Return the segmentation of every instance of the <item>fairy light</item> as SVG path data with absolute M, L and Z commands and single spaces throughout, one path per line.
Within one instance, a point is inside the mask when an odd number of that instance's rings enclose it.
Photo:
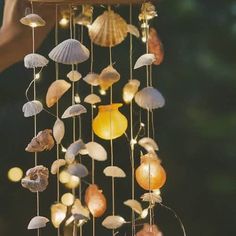
M 75 99 L 75 103 L 77 103 L 77 104 L 81 102 L 81 101 L 80 97 L 78 93 L 77 92 L 74 98 Z
M 35 79 L 38 80 L 40 79 L 40 73 L 38 73 L 35 75 Z
M 60 26 L 65 27 L 69 25 L 69 20 L 66 16 L 62 16 L 64 17 L 60 19 L 62 20 L 59 21 Z
M 22 179 L 23 175 L 23 172 L 21 168 L 17 167 L 12 167 L 14 168 L 9 169 L 8 174 L 8 179 L 13 182 L 18 182 Z
M 61 146 L 61 151 L 64 153 L 66 153 L 67 149 L 62 145 Z
M 106 91 L 102 89 L 101 90 L 100 88 L 99 93 L 104 96 L 105 94 L 106 96 Z

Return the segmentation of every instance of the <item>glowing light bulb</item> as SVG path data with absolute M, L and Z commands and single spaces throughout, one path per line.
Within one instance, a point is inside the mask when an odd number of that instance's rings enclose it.
M 18 167 L 15 167 L 11 168 L 8 172 L 8 177 L 10 181 L 14 182 L 18 182 L 22 179 L 23 175 L 23 171 Z
M 63 146 L 61 144 L 61 151 L 64 153 L 68 150 Z
M 64 205 L 69 206 L 73 205 L 74 201 L 74 197 L 73 194 L 69 193 L 66 193 L 62 195 L 61 200 L 61 201 Z
M 145 127 L 145 124 L 144 123 L 140 123 L 141 128 L 142 127 Z
M 101 95 L 106 95 L 106 91 L 102 89 L 100 89 L 99 92 Z
M 63 27 L 67 26 L 69 24 L 69 20 L 65 17 L 63 17 L 59 22 L 59 24 Z
M 75 99 L 75 103 L 77 103 L 77 104 L 81 102 L 81 100 L 79 94 L 76 94 L 74 98 Z
M 35 80 L 41 79 L 40 78 L 40 73 L 36 73 L 38 74 L 35 74 Z
M 33 22 L 31 24 L 30 22 L 30 27 L 34 28 L 37 27 L 37 23 Z

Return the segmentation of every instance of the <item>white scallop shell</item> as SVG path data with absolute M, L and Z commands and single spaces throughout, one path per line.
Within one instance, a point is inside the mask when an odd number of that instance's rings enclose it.
M 88 155 L 93 159 L 99 161 L 103 161 L 107 160 L 107 153 L 105 149 L 99 144 L 95 142 L 90 142 L 86 144 L 85 145 L 88 152 Z
M 128 32 L 138 38 L 140 37 L 140 33 L 137 27 L 131 24 L 128 24 Z
M 103 171 L 103 172 L 107 177 L 122 178 L 126 177 L 126 175 L 124 171 L 120 168 L 116 166 L 110 166 L 106 167 Z
M 76 64 L 81 63 L 87 60 L 88 59 L 90 54 L 88 49 L 82 44 L 77 40 L 73 39 L 67 39 L 58 45 L 49 53 L 49 57 L 54 61 L 58 63 L 67 64 Z
M 67 108 L 64 113 L 63 112 L 62 119 L 64 119 L 69 118 L 74 116 L 78 116 L 82 114 L 87 112 L 86 108 L 83 105 L 79 104 L 75 104 L 77 105 L 73 105 Z
M 85 97 L 84 102 L 87 103 L 91 104 L 92 105 L 97 104 L 95 103 L 100 103 L 101 101 L 101 99 L 98 95 L 94 94 L 89 94 L 89 95 Z
M 136 92 L 135 98 L 135 102 L 142 108 L 150 110 L 160 108 L 164 106 L 165 104 L 165 100 L 161 93 L 156 89 L 152 87 L 145 87 L 137 93 Z
M 67 171 L 70 175 L 76 176 L 80 178 L 86 177 L 88 174 L 88 169 L 83 164 L 77 163 L 76 164 L 72 164 L 68 166 Z
M 126 222 L 124 218 L 120 216 L 116 215 L 110 215 L 112 216 L 108 216 L 103 220 L 102 224 L 105 228 L 110 229 L 116 229 L 120 227 Z
M 68 77 L 70 81 L 75 82 L 79 81 L 82 77 L 82 75 L 77 71 L 73 70 L 71 71 L 67 74 L 67 78 Z
M 157 143 L 153 139 L 148 137 L 143 137 L 145 138 L 140 139 L 138 142 L 139 145 L 146 149 L 147 152 L 154 152 L 159 150 Z
M 41 228 L 46 227 L 46 223 L 50 222 L 48 221 L 50 220 L 45 217 L 40 216 L 36 216 L 32 218 L 29 223 L 27 228 L 28 230 L 37 229 Z
M 28 26 L 32 27 L 32 28 L 45 26 L 46 23 L 39 15 L 35 14 L 29 14 L 24 17 L 20 19 L 20 22 L 25 25 Z
M 57 159 L 59 160 L 55 160 L 52 165 L 51 168 L 51 174 L 56 175 L 59 170 L 59 168 L 65 165 L 66 165 L 66 161 L 63 159 Z
M 34 101 L 30 101 L 24 104 L 22 110 L 24 113 L 24 117 L 30 117 L 38 114 L 43 110 L 43 106 L 41 102 L 36 100 L 32 100 Z
M 138 201 L 133 199 L 130 199 L 126 201 L 125 200 L 124 205 L 125 205 L 129 207 L 134 211 L 139 214 L 141 214 L 143 210 L 142 211 L 142 207 L 141 205 Z
M 134 69 L 141 68 L 139 67 L 150 65 L 156 60 L 155 55 L 150 53 L 146 53 L 148 54 L 145 54 L 139 57 L 136 62 L 134 66 Z
M 35 53 L 33 53 L 26 55 L 24 58 L 24 65 L 25 67 L 30 69 L 35 68 L 39 68 L 43 67 L 47 65 L 49 61 L 43 56 L 39 54 Z
M 99 76 L 98 74 L 94 73 L 90 72 L 92 73 L 87 74 L 83 79 L 84 81 L 90 85 L 95 86 L 96 86 L 100 85 Z
M 129 80 L 129 82 L 124 86 L 123 91 L 123 99 L 126 103 L 130 103 L 133 99 L 136 93 L 137 92 L 140 85 L 140 82 L 138 80 L 132 79 L 133 80 Z
M 63 122 L 63 121 L 58 118 L 54 124 L 53 129 L 53 133 L 54 139 L 55 139 L 57 144 L 60 144 L 64 136 L 65 132 L 65 126 Z

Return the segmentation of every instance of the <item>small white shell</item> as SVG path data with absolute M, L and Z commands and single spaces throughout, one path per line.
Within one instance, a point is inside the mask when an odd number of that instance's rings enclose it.
M 72 164 L 68 166 L 67 172 L 71 175 L 76 176 L 80 178 L 86 177 L 88 174 L 88 169 L 82 164 L 78 163 L 76 164 Z
M 49 61 L 43 56 L 39 54 L 35 53 L 33 53 L 26 55 L 24 58 L 24 65 L 25 67 L 30 69 L 35 68 L 39 68 L 43 67 L 47 65 Z
M 140 33 L 137 27 L 131 24 L 128 24 L 128 32 L 138 38 L 140 37 Z
M 155 57 L 155 55 L 150 53 L 146 53 L 148 54 L 145 54 L 139 57 L 136 62 L 134 66 L 134 69 L 141 68 L 139 67 L 150 65 L 156 60 Z
M 139 214 L 141 214 L 143 210 L 142 211 L 142 207 L 141 205 L 138 201 L 133 199 L 130 199 L 126 201 L 125 200 L 124 205 L 125 205 L 129 207 L 134 211 Z
M 161 203 L 162 201 L 161 195 L 159 194 L 157 194 L 153 192 L 149 193 L 150 192 L 143 194 L 141 197 L 142 201 L 147 202 L 151 202 L 153 204 L 157 203 Z
M 140 85 L 140 81 L 133 79 L 132 80 L 128 80 L 130 81 L 124 86 L 123 91 L 123 99 L 126 103 L 130 103 L 133 99 L 138 90 L 138 89 Z
M 43 110 L 43 106 L 41 102 L 36 100 L 32 100 L 34 101 L 30 101 L 24 104 L 22 110 L 24 113 L 24 117 L 30 117 L 38 114 Z
M 87 60 L 88 59 L 90 54 L 88 49 L 82 44 L 77 40 L 73 39 L 67 39 L 58 45 L 49 53 L 49 57 L 54 61 L 58 63 L 67 64 L 76 64 L 81 63 Z
M 120 216 L 116 215 L 110 215 L 112 216 L 108 216 L 103 220 L 102 224 L 105 228 L 110 229 L 116 229 L 120 227 L 126 222 L 124 218 Z
M 138 143 L 141 147 L 145 148 L 147 152 L 154 152 L 159 150 L 157 143 L 153 139 L 148 137 L 145 137 L 141 139 L 138 142 Z
M 101 99 L 98 95 L 94 94 L 89 94 L 89 95 L 85 97 L 84 102 L 87 103 L 91 104 L 92 105 L 97 104 L 95 103 L 100 103 L 101 101 Z
M 36 216 L 32 218 L 29 223 L 27 229 L 29 230 L 42 228 L 46 227 L 46 223 L 50 222 L 48 221 L 50 220 L 45 217 L 40 216 Z
M 123 178 L 127 176 L 126 175 L 124 171 L 120 168 L 116 166 L 109 166 L 107 167 L 103 170 L 103 172 L 104 174 L 109 177 Z
M 165 100 L 161 93 L 156 89 L 152 87 L 145 87 L 137 93 L 136 92 L 135 98 L 135 102 L 142 108 L 150 110 L 160 108 L 164 106 L 165 104 Z
M 84 81 L 90 85 L 95 86 L 96 86 L 100 85 L 99 76 L 98 74 L 94 73 L 90 73 L 86 75 L 83 79 Z
M 88 152 L 88 155 L 93 159 L 99 161 L 103 161 L 107 160 L 107 153 L 105 149 L 99 144 L 95 142 L 90 142 L 85 145 Z
M 35 14 L 29 14 L 24 17 L 20 19 L 20 22 L 25 25 L 28 26 L 32 27 L 32 28 L 45 26 L 46 23 L 39 15 Z
M 77 71 L 73 70 L 71 71 L 67 74 L 67 78 L 68 77 L 70 81 L 75 82 L 79 81 L 82 77 L 82 75 Z
M 75 104 L 77 105 L 73 105 L 67 108 L 64 113 L 63 112 L 62 119 L 64 119 L 69 118 L 74 116 L 78 116 L 82 114 L 87 112 L 86 108 L 83 105 L 79 104 Z
M 63 122 L 63 121 L 58 118 L 55 123 L 53 127 L 53 133 L 54 139 L 55 139 L 57 144 L 60 144 L 64 136 L 65 132 L 65 126 Z
M 59 160 L 55 160 L 52 165 L 51 168 L 51 174 L 55 175 L 55 173 L 56 175 L 60 167 L 64 166 L 65 164 L 66 166 L 66 161 L 63 159 L 57 159 Z

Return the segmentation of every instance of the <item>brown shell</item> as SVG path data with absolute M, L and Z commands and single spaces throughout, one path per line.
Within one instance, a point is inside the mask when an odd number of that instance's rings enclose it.
M 103 215 L 107 208 L 106 198 L 105 197 L 101 191 L 102 190 L 99 190 L 98 186 L 94 184 L 92 184 L 86 189 L 85 196 L 85 202 L 89 210 L 94 217 L 99 217 Z
M 46 129 L 44 130 L 39 132 L 36 137 L 34 137 L 28 145 L 25 150 L 28 152 L 41 152 L 45 150 L 51 150 L 53 147 L 55 142 L 52 136 L 52 130 L 48 129 Z
M 96 44 L 100 46 L 107 47 L 111 47 L 115 46 L 119 44 L 126 38 L 128 30 L 128 26 L 126 22 L 122 17 L 111 10 L 107 10 L 109 11 L 105 11 L 102 15 L 98 16 L 91 26 L 89 28 L 89 35 L 92 41 Z
M 163 62 L 164 58 L 164 48 L 162 43 L 159 37 L 157 32 L 154 28 L 150 28 L 148 42 L 148 46 L 149 52 L 154 54 L 156 59 L 152 64 L 159 65 Z
M 138 236 L 162 236 L 162 234 L 159 230 L 157 226 L 155 225 L 144 224 L 143 228 L 135 235 Z
M 24 177 L 21 181 L 21 183 L 23 187 L 28 189 L 32 192 L 41 192 L 45 190 L 48 184 L 49 170 L 45 167 L 41 165 L 37 166 L 34 166 L 36 167 L 29 169 L 26 173 L 26 177 Z

